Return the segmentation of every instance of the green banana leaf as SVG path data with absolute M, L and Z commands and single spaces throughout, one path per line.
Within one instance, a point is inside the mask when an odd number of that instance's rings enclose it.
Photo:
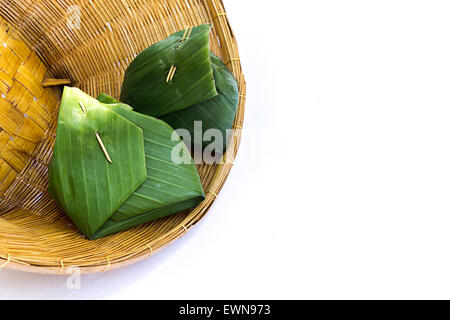
M 130 106 L 117 100 L 110 96 L 104 93 L 101 93 L 97 98 L 98 101 L 104 104 L 108 105 L 109 108 L 116 107 L 120 107 L 125 109 L 126 110 L 132 110 L 134 109 Z
M 185 38 L 189 31 L 180 31 L 170 36 L 166 39 L 149 47 L 136 57 L 129 66 L 126 71 L 122 87 L 120 101 L 130 105 L 138 112 L 153 116 L 158 117 L 187 108 L 217 96 L 209 50 L 209 36 L 211 29 L 211 25 L 205 24 L 192 29 L 189 37 Z M 177 68 L 172 80 L 168 81 L 168 76 L 173 66 Z
M 89 238 L 99 231 L 106 222 L 118 209 L 145 181 L 147 176 L 145 155 L 143 130 L 120 115 L 78 89 L 65 87 L 62 97 L 53 156 L 49 168 L 49 192 L 82 232 Z
M 179 136 L 171 127 L 161 120 L 132 111 L 122 104 L 118 104 L 111 100 L 105 99 L 106 95 L 99 97 L 103 101 L 112 101 L 112 104 L 104 104 L 142 129 L 144 136 L 144 147 L 146 156 L 147 178 L 144 183 L 111 217 L 105 224 L 92 238 L 97 238 L 151 221 L 195 207 L 205 198 L 200 179 L 197 171 L 189 152 Z M 188 155 L 190 160 L 185 163 L 178 164 L 173 161 L 172 157 L 173 153 Z
M 203 139 L 204 133 L 211 129 L 218 129 L 221 134 L 223 145 L 215 150 L 222 153 L 225 152 L 229 131 L 232 127 L 236 113 L 239 100 L 239 92 L 237 82 L 233 76 L 220 59 L 211 53 L 211 58 L 213 69 L 213 73 L 218 94 L 216 97 L 186 109 L 182 110 L 161 117 L 159 118 L 175 129 L 184 129 L 188 130 L 191 136 L 192 144 L 201 145 L 204 149 L 210 142 Z M 195 133 L 194 126 L 195 121 L 201 122 L 201 130 Z

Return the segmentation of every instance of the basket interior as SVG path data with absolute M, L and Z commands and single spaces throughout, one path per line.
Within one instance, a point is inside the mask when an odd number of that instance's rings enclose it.
M 148 256 L 182 235 L 205 214 L 216 197 L 230 170 L 239 144 L 240 130 L 234 131 L 223 164 L 197 166 L 208 198 L 193 210 L 155 221 L 121 233 L 93 241 L 86 240 L 47 193 L 48 180 L 47 167 L 52 154 L 61 88 L 42 88 L 42 79 L 50 77 L 71 79 L 74 85 L 93 96 L 103 92 L 118 98 L 125 69 L 135 56 L 148 46 L 179 30 L 204 23 L 212 23 L 211 50 L 222 58 L 239 82 L 241 97 L 234 128 L 242 128 L 245 86 L 239 62 L 236 44 L 221 1 L 214 0 L 94 1 L 80 1 L 77 5 L 82 15 L 79 29 L 68 28 L 67 22 L 72 11 L 73 1 L 29 1 L 13 2 L 0 0 L 0 229 L 0 265 L 27 271 L 47 273 L 67 273 L 70 267 L 79 267 L 84 272 L 95 272 L 118 268 Z

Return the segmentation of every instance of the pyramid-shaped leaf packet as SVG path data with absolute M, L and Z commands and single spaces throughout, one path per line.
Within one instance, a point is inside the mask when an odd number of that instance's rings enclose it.
M 147 177 L 144 147 L 144 139 L 142 129 L 78 89 L 65 87 L 62 97 L 53 156 L 49 168 L 49 192 L 83 233 L 89 238 L 99 231 L 105 223 L 130 196 L 143 184 Z
M 216 151 L 221 153 L 225 152 L 228 136 L 228 132 L 232 127 L 236 113 L 239 100 L 239 92 L 237 82 L 233 76 L 220 59 L 211 53 L 211 58 L 216 88 L 218 96 L 186 109 L 182 110 L 161 117 L 159 118 L 175 129 L 187 129 L 191 135 L 192 143 L 204 147 L 212 142 L 204 138 L 209 129 L 211 135 L 215 134 L 214 139 L 220 138 L 223 145 L 217 146 Z M 217 132 L 211 132 L 211 128 L 217 130 Z M 198 128 L 194 126 L 196 121 Z
M 212 25 L 206 24 L 175 33 L 164 40 L 151 46 L 138 55 L 127 68 L 122 86 L 120 101 L 129 104 L 138 112 L 157 117 L 181 110 L 210 99 L 217 95 L 214 80 L 209 48 L 209 36 Z
M 129 106 L 110 100 L 107 96 L 103 95 L 98 98 L 102 101 L 111 101 L 110 108 L 142 129 L 144 136 L 144 145 L 146 157 L 147 178 L 143 185 L 122 205 L 93 237 L 96 238 L 145 223 L 153 220 L 192 208 L 204 200 L 204 193 L 198 173 L 188 150 L 181 139 L 171 127 L 162 121 L 130 110 Z M 178 157 L 184 157 L 181 162 Z

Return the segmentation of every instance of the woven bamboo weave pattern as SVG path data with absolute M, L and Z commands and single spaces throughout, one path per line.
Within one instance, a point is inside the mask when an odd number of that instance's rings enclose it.
M 68 274 L 74 266 L 84 273 L 107 271 L 125 266 L 148 257 L 183 235 L 204 216 L 219 193 L 233 164 L 239 146 L 244 114 L 245 96 L 245 83 L 241 69 L 237 45 L 221 0 L 128 0 L 116 1 L 106 0 L 18 1 L 0 0 L 0 236 L 0 267 L 51 274 Z M 188 213 L 182 213 L 95 241 L 88 241 L 77 230 L 47 193 L 48 180 L 47 169 L 52 153 L 61 88 L 41 86 L 45 78 L 70 79 L 74 85 L 93 96 L 105 91 L 118 99 L 125 70 L 134 57 L 151 44 L 161 40 L 176 31 L 208 22 L 212 24 L 211 50 L 222 59 L 239 82 L 241 99 L 235 121 L 235 128 L 222 164 L 212 165 L 203 164 L 198 166 L 207 199 Z M 81 14 L 79 28 L 69 28 L 67 23 L 74 6 Z

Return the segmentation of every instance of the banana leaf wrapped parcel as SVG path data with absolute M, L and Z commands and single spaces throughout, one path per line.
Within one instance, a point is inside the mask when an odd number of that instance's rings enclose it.
M 209 47 L 212 25 L 204 24 L 174 33 L 166 39 L 152 45 L 136 56 L 125 71 L 120 97 L 120 101 L 106 94 L 102 94 L 95 99 L 77 88 L 65 87 L 62 96 L 53 156 L 49 168 L 49 192 L 85 236 L 90 239 L 95 239 L 134 227 L 157 219 L 193 208 L 205 199 L 201 181 L 189 149 L 194 145 L 218 155 L 226 151 L 228 134 L 233 125 L 239 99 L 239 92 L 236 80 L 221 59 L 212 53 Z M 183 129 L 183 139 L 174 130 Z M 191 139 L 184 139 L 186 131 Z M 202 129 L 196 130 L 199 123 Z
M 84 235 L 91 240 L 131 228 L 140 224 L 194 207 L 204 199 L 204 193 L 194 162 L 177 164 L 172 161 L 172 152 L 187 152 L 183 143 L 171 127 L 160 120 L 131 111 L 131 107 L 111 100 L 104 104 L 78 89 L 65 87 L 62 97 L 53 156 L 49 168 L 49 192 Z

